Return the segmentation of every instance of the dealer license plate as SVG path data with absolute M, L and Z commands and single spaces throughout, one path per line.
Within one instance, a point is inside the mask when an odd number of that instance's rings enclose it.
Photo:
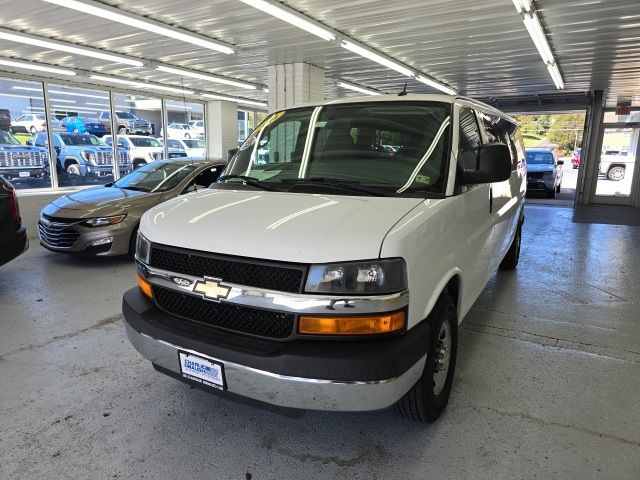
M 226 390 L 226 384 L 224 374 L 224 366 L 220 363 L 189 353 L 178 351 L 181 374 L 183 377 L 220 390 Z
M 22 178 L 29 178 L 30 176 L 30 172 L 26 171 L 20 171 L 19 173 L 19 177 Z

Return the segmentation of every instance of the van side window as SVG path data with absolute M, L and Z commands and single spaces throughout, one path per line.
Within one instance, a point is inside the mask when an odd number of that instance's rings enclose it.
M 478 170 L 479 149 L 481 144 L 480 134 L 475 114 L 471 109 L 465 108 L 461 108 L 460 113 L 459 149 L 458 152 L 458 164 L 462 170 Z

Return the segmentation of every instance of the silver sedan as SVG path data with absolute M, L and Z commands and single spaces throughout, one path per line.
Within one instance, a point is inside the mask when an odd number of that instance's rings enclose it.
M 172 198 L 201 188 L 205 188 L 217 180 L 225 165 L 223 161 L 209 161 L 185 159 L 176 160 L 172 159 L 153 162 L 127 175 L 115 182 L 62 196 L 44 207 L 41 212 L 38 226 L 41 245 L 50 250 L 57 252 L 111 256 L 129 254 L 134 250 L 137 230 L 141 216 L 149 209 Z

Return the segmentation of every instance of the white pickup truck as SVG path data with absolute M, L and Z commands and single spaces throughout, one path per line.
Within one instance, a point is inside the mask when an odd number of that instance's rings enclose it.
M 635 158 L 632 158 L 628 151 L 616 150 L 604 150 L 601 156 L 599 167 L 599 173 L 607 176 L 608 179 L 615 181 L 619 181 L 624 179 L 627 167 L 627 165 L 635 162 Z
M 458 326 L 497 269 L 515 269 L 519 259 L 526 172 L 523 148 L 513 119 L 486 105 L 465 98 L 441 95 L 409 95 L 344 100 L 273 113 L 254 131 L 231 160 L 221 180 L 212 187 L 171 200 L 146 212 L 140 224 L 136 253 L 137 287 L 126 292 L 122 301 L 126 332 L 134 347 L 161 372 L 200 387 L 283 407 L 340 411 L 378 410 L 396 404 L 404 416 L 431 423 L 443 412 L 450 394 L 457 354 Z M 389 144 L 400 146 L 392 153 L 383 146 Z

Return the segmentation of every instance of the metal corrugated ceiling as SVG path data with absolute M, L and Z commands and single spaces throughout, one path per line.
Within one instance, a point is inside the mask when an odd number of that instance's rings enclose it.
M 389 93 L 400 91 L 405 77 L 235 0 L 165 0 L 107 1 L 103 3 L 233 44 L 239 49 L 236 55 L 225 55 L 37 0 L 2 1 L 0 26 L 156 61 L 182 66 L 267 85 L 267 65 L 285 62 L 307 62 L 326 68 L 326 97 L 333 98 L 350 94 L 336 87 L 331 80 L 339 77 Z M 461 93 L 474 97 L 495 97 L 557 92 L 511 0 L 405 0 L 401 1 L 377 0 L 290 0 L 285 3 L 334 29 L 459 89 Z M 618 0 L 537 0 L 536 4 L 569 92 L 605 89 L 609 103 L 632 98 L 640 104 L 640 1 Z M 175 75 L 11 43 L 0 41 L 2 55 L 180 86 L 180 80 Z M 184 86 L 265 101 L 266 94 L 184 78 Z M 408 91 L 417 93 L 431 91 L 428 87 L 409 79 Z

